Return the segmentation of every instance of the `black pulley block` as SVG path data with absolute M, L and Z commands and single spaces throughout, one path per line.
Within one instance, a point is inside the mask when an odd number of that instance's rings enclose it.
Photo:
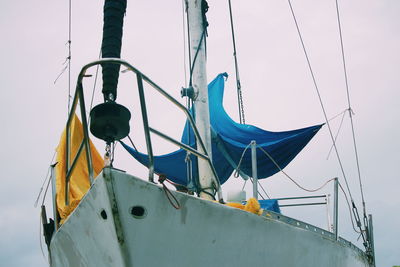
M 111 142 L 125 138 L 130 132 L 129 121 L 131 117 L 130 111 L 125 107 L 112 101 L 110 101 L 98 105 L 93 108 L 90 113 L 90 117 L 91 121 L 90 126 L 90 131 L 94 136 L 107 142 Z

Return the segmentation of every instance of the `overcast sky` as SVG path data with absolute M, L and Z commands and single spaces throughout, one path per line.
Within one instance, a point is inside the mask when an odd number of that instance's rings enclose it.
M 33 205 L 66 122 L 68 86 L 67 71 L 53 84 L 63 68 L 68 51 L 66 44 L 68 37 L 68 1 L 0 1 L 0 34 L 0 74 L 2 101 L 0 107 L 1 143 L 0 230 L 0 261 L 4 267 L 47 266 L 41 254 L 39 242 L 39 211 Z M 400 45 L 400 0 L 356 0 L 352 1 L 340 1 L 342 24 L 351 98 L 367 211 L 374 216 L 375 242 L 378 267 L 400 265 L 399 233 L 400 209 L 398 172 L 400 144 L 399 93 Z M 324 119 L 289 8 L 287 1 L 233 1 L 239 65 L 243 92 L 246 122 L 267 130 L 278 131 L 295 129 L 322 123 Z M 182 19 L 182 1 L 148 1 L 130 0 L 126 16 L 122 56 L 177 98 L 181 87 L 185 85 Z M 332 117 L 348 108 L 341 59 L 335 4 L 333 0 L 293 0 L 293 5 L 328 116 Z M 225 107 L 234 119 L 238 121 L 229 17 L 227 1 L 210 0 L 208 39 L 208 80 L 212 80 L 221 71 L 230 73 L 226 88 Z M 103 1 L 73 1 L 72 32 L 72 90 L 81 66 L 98 57 L 101 41 Z M 305 187 L 316 188 L 330 178 L 338 176 L 344 182 L 334 154 L 326 159 L 331 145 L 328 130 L 325 126 L 285 170 Z M 346 115 L 338 140 L 338 147 L 354 198 L 361 212 L 360 194 L 351 136 L 350 119 Z M 184 119 L 162 104 L 156 96 L 150 95 L 151 118 L 159 129 L 164 129 L 179 139 Z M 119 102 L 133 105 L 131 125 L 135 142 L 140 146 L 139 113 L 135 105 L 134 80 L 128 74 L 121 74 Z M 300 190 L 282 175 L 278 174 L 262 182 L 271 197 L 310 195 Z M 283 213 L 326 228 L 326 207 L 283 209 Z M 361 247 L 358 237 L 351 229 L 347 208 L 341 195 L 339 234 Z M 145 174 L 143 170 L 118 148 L 116 166 L 135 174 Z M 90 99 L 94 81 L 94 76 L 86 81 L 86 99 Z M 243 182 L 233 178 L 224 189 L 242 188 Z M 167 153 L 175 148 L 160 143 L 157 153 Z M 332 128 L 336 133 L 340 122 L 340 117 L 332 121 Z M 333 194 L 331 184 L 317 194 Z M 96 140 L 97 149 L 103 154 L 104 145 Z M 102 97 L 98 92 L 96 102 Z M 47 209 L 51 215 L 51 205 Z

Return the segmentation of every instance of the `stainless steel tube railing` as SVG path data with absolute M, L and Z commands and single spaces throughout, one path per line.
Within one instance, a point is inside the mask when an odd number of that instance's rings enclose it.
M 69 202 L 68 196 L 69 188 L 69 180 L 76 163 L 84 147 L 86 152 L 90 184 L 93 184 L 93 168 L 89 142 L 88 129 L 82 82 L 87 70 L 93 66 L 106 63 L 119 64 L 125 66 L 130 71 L 134 72 L 137 77 L 137 82 L 145 137 L 146 143 L 147 153 L 149 157 L 149 173 L 148 178 L 150 182 L 154 182 L 154 159 L 150 132 L 166 140 L 195 155 L 199 158 L 207 161 L 210 166 L 214 176 L 213 181 L 214 188 L 217 192 L 219 200 L 223 200 L 220 181 L 207 151 L 196 126 L 193 118 L 188 109 L 145 75 L 137 69 L 127 62 L 118 58 L 106 58 L 94 61 L 83 66 L 78 76 L 77 82 L 76 91 L 67 123 L 66 138 L 67 149 L 66 158 L 66 178 L 65 199 L 67 206 Z M 174 139 L 151 127 L 148 120 L 143 81 L 149 85 L 169 101 L 183 111 L 194 132 L 198 146 L 206 152 L 202 153 Z M 84 138 L 71 165 L 70 144 L 70 125 L 78 103 L 79 99 Z

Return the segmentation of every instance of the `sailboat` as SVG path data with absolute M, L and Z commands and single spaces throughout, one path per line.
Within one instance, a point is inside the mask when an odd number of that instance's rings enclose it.
M 285 132 L 270 132 L 247 124 L 234 122 L 225 111 L 222 104 L 224 85 L 226 74 L 222 73 L 207 85 L 205 51 L 206 22 L 205 13 L 208 8 L 205 1 L 189 0 L 187 6 L 189 21 L 191 51 L 190 86 L 182 90 L 182 95 L 191 99 L 193 106 L 188 109 L 137 68 L 120 58 L 122 29 L 127 0 L 106 0 L 104 7 L 104 27 L 102 49 L 102 59 L 86 64 L 80 71 L 69 117 L 58 150 L 57 163 L 52 166 L 53 204 L 53 219 L 48 220 L 43 206 L 42 217 L 50 265 L 54 267 L 81 266 L 325 266 L 374 266 L 372 220 L 365 234 L 366 248 L 365 252 L 337 234 L 337 213 L 333 231 L 328 231 L 308 223 L 283 215 L 276 200 L 257 201 L 257 179 L 268 177 L 282 170 L 307 144 L 323 125 L 317 125 Z M 121 66 L 134 75 L 136 79 L 147 151 L 143 153 L 121 140 L 129 135 L 131 112 L 125 107 L 117 103 L 117 88 L 119 72 Z M 177 140 L 152 127 L 148 117 L 145 94 L 147 90 L 155 91 L 184 113 L 187 118 L 181 140 Z M 82 81 L 88 69 L 99 64 L 103 71 L 103 102 L 91 109 L 88 118 Z M 113 166 L 113 148 L 116 142 L 120 142 L 133 157 L 148 168 L 148 177 L 131 175 Z M 246 201 L 240 194 L 229 203 L 224 200 L 221 186 L 235 171 L 244 178 L 253 181 L 254 188 L 253 197 Z M 176 145 L 179 149 L 166 155 L 153 156 L 153 134 Z M 89 137 L 89 130 L 94 137 L 105 141 L 106 153 L 104 157 L 100 156 Z M 176 191 L 167 186 L 167 181 L 176 186 Z M 80 118 L 75 113 L 79 104 Z

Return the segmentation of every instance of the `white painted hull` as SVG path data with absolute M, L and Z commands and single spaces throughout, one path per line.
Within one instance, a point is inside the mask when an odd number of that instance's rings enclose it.
M 66 267 L 91 266 L 95 267 L 116 266 L 141 266 L 145 267 L 160 266 L 233 266 L 312 267 L 316 266 L 333 267 L 361 267 L 369 266 L 366 255 L 360 250 L 344 240 L 335 241 L 330 233 L 323 230 L 271 212 L 266 212 L 261 216 L 256 215 L 184 194 L 174 192 L 180 203 L 181 209 L 177 210 L 169 203 L 162 188 L 116 170 L 105 169 L 99 176 L 86 196 L 64 224 L 53 236 L 50 247 L 52 267 Z M 136 218 L 130 213 L 133 206 L 145 207 L 146 213 L 143 218 Z M 108 217 L 103 219 L 101 213 L 104 210 Z

